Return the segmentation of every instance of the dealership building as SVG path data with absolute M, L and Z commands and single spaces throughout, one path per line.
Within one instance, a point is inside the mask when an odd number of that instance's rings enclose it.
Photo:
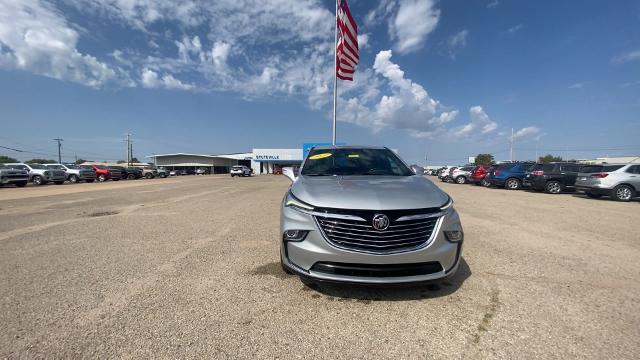
M 164 154 L 156 154 L 148 156 L 157 167 L 164 167 L 170 170 L 181 170 L 194 171 L 199 168 L 204 168 L 215 174 L 229 173 L 231 167 L 235 165 L 243 165 L 252 168 L 254 174 L 272 174 L 281 171 L 282 167 L 297 165 L 301 164 L 303 159 L 303 155 L 313 144 L 304 144 L 303 148 L 291 149 L 255 149 L 251 152 L 212 155 L 184 153 Z

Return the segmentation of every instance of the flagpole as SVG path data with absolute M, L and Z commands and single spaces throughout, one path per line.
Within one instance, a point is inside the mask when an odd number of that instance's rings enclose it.
M 337 106 L 337 52 L 338 30 L 338 0 L 336 0 L 335 15 L 335 20 L 334 25 L 335 29 L 334 52 L 334 69 L 333 73 L 334 81 L 333 104 L 333 112 L 332 135 L 332 143 L 335 147 L 336 143 L 336 128 Z

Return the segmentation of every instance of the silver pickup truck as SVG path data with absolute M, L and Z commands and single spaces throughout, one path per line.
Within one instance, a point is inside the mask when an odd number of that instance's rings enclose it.
M 15 169 L 11 166 L 3 164 L 0 164 L 0 185 L 14 184 L 18 187 L 22 187 L 26 186 L 29 180 L 29 176 L 28 171 L 21 169 Z
M 66 173 L 66 179 L 71 183 L 77 183 L 80 181 L 84 181 L 88 183 L 93 183 L 96 179 L 96 175 L 94 171 L 90 169 L 85 169 L 73 164 L 46 164 L 45 166 L 50 169 L 61 170 Z
M 49 182 L 53 182 L 58 185 L 62 185 L 66 179 L 66 173 L 61 170 L 50 169 L 45 166 L 41 164 L 12 163 L 11 163 L 5 165 L 12 167 L 16 169 L 20 169 L 28 171 L 29 175 L 29 181 L 36 185 L 43 185 Z

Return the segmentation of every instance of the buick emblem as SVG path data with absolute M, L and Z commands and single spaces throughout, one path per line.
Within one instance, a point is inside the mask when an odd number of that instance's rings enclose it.
M 372 222 L 373 228 L 380 231 L 385 230 L 388 228 L 390 222 L 388 217 L 386 215 L 382 214 L 374 214 Z

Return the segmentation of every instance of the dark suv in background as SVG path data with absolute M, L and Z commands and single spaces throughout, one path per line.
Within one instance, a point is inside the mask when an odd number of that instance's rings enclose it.
M 535 164 L 535 165 L 529 169 L 529 173 L 525 176 L 525 184 L 529 183 L 533 190 L 540 191 L 544 191 L 551 194 L 557 194 L 566 191 L 573 191 L 578 173 L 586 166 L 574 163 L 551 163 L 541 164 Z

